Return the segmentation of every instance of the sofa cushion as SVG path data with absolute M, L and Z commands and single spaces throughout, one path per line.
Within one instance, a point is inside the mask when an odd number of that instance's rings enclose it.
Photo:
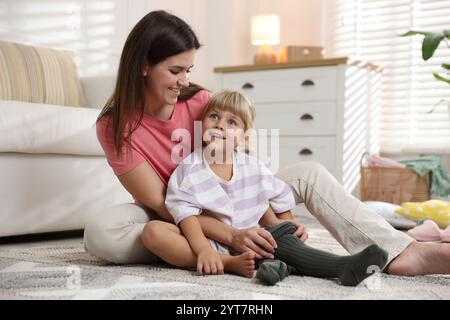
M 4 100 L 0 102 L 0 152 L 48 153 L 63 154 L 88 155 L 96 156 L 105 155 L 96 137 L 95 123 L 100 111 L 99 109 L 83 108 L 72 107 Z
M 28 102 L 70 106 L 84 106 L 85 103 L 80 83 L 74 62 L 70 53 L 66 51 L 61 51 L 0 41 L 0 100 L 15 100 Z
M 364 201 L 364 204 L 374 211 L 383 218 L 395 228 L 405 230 L 411 229 L 417 225 L 417 223 L 400 215 L 395 212 L 396 209 L 401 208 L 401 206 L 395 204 L 379 201 Z

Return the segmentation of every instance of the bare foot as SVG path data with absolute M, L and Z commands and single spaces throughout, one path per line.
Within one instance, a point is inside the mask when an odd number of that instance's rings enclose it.
M 386 273 L 397 275 L 411 276 L 415 275 L 438 274 L 450 274 L 450 243 L 422 243 L 414 241 L 398 256 L 393 260 L 391 262 L 386 269 Z
M 224 265 L 224 270 L 233 273 L 247 277 L 252 279 L 255 269 L 255 263 L 254 261 L 255 257 L 255 253 L 251 252 L 245 252 L 240 255 L 236 256 L 221 255 L 222 260 Z

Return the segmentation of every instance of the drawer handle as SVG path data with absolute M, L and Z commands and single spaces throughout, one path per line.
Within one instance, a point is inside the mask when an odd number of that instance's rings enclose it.
M 242 89 L 252 89 L 254 88 L 253 84 L 249 83 L 244 83 L 246 84 L 242 85 Z
M 300 118 L 300 120 L 312 120 L 314 119 L 313 116 L 312 116 L 309 114 L 303 114 Z
M 308 80 L 304 80 L 301 85 L 302 86 L 314 86 L 315 84 L 312 80 L 306 79 Z
M 306 148 L 304 150 L 303 148 L 300 152 L 299 150 L 299 155 L 312 155 L 313 153 L 310 149 Z

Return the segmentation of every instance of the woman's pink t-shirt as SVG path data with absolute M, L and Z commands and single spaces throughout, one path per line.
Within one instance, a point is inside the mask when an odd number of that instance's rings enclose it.
M 126 143 L 122 149 L 122 158 L 117 157 L 114 145 L 114 141 L 111 118 L 107 116 L 98 121 L 96 126 L 97 136 L 100 143 L 106 155 L 108 162 L 117 176 L 127 173 L 145 161 L 149 163 L 164 183 L 167 184 L 170 176 L 179 163 L 173 161 L 171 156 L 172 150 L 175 146 L 180 144 L 180 141 L 172 141 L 171 137 L 174 130 L 179 129 L 186 129 L 190 135 L 190 150 L 186 154 L 182 154 L 182 158 L 186 156 L 194 149 L 194 121 L 200 119 L 204 107 L 210 98 L 209 92 L 203 89 L 186 101 L 179 101 L 175 106 L 172 116 L 169 120 L 163 120 L 144 114 L 142 122 L 133 133 L 131 139 L 131 148 L 127 148 Z M 189 142 L 183 140 L 183 144 Z

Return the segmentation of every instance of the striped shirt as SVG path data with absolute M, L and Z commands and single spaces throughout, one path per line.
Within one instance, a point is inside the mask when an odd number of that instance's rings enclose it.
M 288 185 L 281 180 L 273 176 L 272 172 L 257 159 L 244 153 L 236 152 L 233 164 L 233 174 L 230 181 L 223 180 L 213 172 L 204 158 L 202 148 L 198 148 L 181 162 L 169 179 L 165 204 L 168 210 L 174 218 L 176 224 L 189 216 L 198 215 L 204 210 L 208 210 L 214 217 L 231 226 L 241 229 L 257 226 L 259 221 L 270 205 L 275 213 L 281 213 L 293 209 L 295 205 L 294 197 Z

